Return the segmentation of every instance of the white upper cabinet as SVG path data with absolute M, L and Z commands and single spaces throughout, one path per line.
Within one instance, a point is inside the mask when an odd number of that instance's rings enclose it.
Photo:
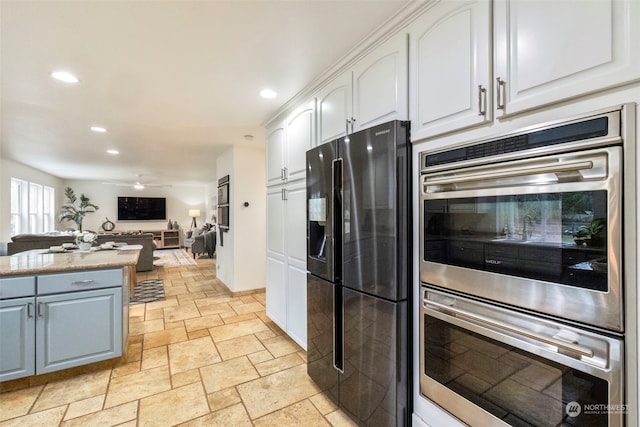
M 410 90 L 412 139 L 416 140 L 492 121 L 491 106 L 491 67 L 490 44 L 491 3 L 487 1 L 448 1 L 440 3 L 414 22 L 410 28 Z
M 317 93 L 318 109 L 318 141 L 324 143 L 341 137 L 346 134 L 395 119 L 408 120 L 407 81 L 408 53 L 407 38 L 406 33 L 398 33 L 359 60 L 352 69 L 340 75 Z
M 492 123 L 495 118 L 499 119 L 631 82 L 640 79 L 640 3 L 636 0 L 549 1 L 502 0 L 453 0 L 439 3 L 410 24 L 410 96 L 413 141 Z
M 500 115 L 515 113 L 626 83 L 640 78 L 640 2 L 635 0 L 551 1 L 517 1 L 497 0 L 494 7 L 495 37 L 495 78 L 501 80 L 499 106 Z
M 364 129 L 396 119 L 408 120 L 408 104 L 407 95 L 408 85 L 407 78 L 408 56 L 408 42 L 406 33 L 398 33 L 355 64 L 353 71 L 353 114 L 351 118 L 354 131 Z
M 286 126 L 285 174 L 287 180 L 305 179 L 306 161 L 306 151 L 312 148 L 314 142 L 315 126 L 315 103 L 309 103 L 308 105 L 296 111 L 287 119 Z
M 318 112 L 318 140 L 320 144 L 331 141 L 345 135 L 352 116 L 352 74 L 350 71 L 342 74 L 317 94 Z
M 283 125 L 279 125 L 271 129 L 267 136 L 266 145 L 266 181 L 268 186 L 272 185 L 281 184 L 284 180 L 284 147 L 285 141 L 284 136 L 285 134 Z
M 266 164 L 267 186 L 279 185 L 291 180 L 303 179 L 305 177 L 306 153 L 315 143 L 315 100 L 308 102 L 297 109 L 281 123 L 277 124 L 270 129 L 267 135 L 266 148 Z

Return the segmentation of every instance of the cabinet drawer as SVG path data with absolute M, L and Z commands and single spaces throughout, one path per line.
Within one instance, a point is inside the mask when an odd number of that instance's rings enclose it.
M 38 295 L 57 293 L 81 291 L 111 287 L 122 286 L 123 282 L 123 269 L 111 269 L 109 270 L 98 270 L 56 274 L 38 276 Z
M 0 299 L 4 299 L 22 297 L 31 296 L 35 295 L 35 276 L 27 276 L 25 277 L 13 277 L 0 279 Z

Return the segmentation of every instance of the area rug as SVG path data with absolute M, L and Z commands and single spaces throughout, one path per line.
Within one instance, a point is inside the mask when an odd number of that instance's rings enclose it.
M 130 305 L 146 303 L 165 300 L 164 286 L 162 279 L 153 279 L 149 280 L 138 281 L 133 294 L 130 298 Z
M 154 250 L 153 254 L 154 258 L 153 266 L 172 267 L 193 265 L 197 265 L 196 261 L 183 249 L 165 249 L 161 250 Z

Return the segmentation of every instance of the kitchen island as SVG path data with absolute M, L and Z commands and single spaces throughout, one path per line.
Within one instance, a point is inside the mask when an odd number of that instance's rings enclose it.
M 122 356 L 126 348 L 128 329 L 130 282 L 134 279 L 135 269 L 141 247 L 129 246 L 115 250 L 79 251 L 51 253 L 47 250 L 34 250 L 0 258 L 0 382 L 62 370 Z

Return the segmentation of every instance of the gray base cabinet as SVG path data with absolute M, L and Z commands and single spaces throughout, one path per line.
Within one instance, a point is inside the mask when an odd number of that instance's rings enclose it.
M 4 381 L 29 376 L 35 374 L 35 318 L 33 314 L 35 302 L 35 297 L 28 297 L 8 300 L 0 300 L 0 381 Z
M 38 314 L 36 325 L 36 370 L 38 374 L 46 373 L 117 357 L 122 354 L 122 323 L 121 310 L 122 292 L 121 288 L 104 289 L 38 297 L 36 301 Z
M 128 274 L 122 269 L 105 270 L 79 271 L 67 273 L 0 279 L 0 381 L 47 373 L 122 356 L 128 333 Z

